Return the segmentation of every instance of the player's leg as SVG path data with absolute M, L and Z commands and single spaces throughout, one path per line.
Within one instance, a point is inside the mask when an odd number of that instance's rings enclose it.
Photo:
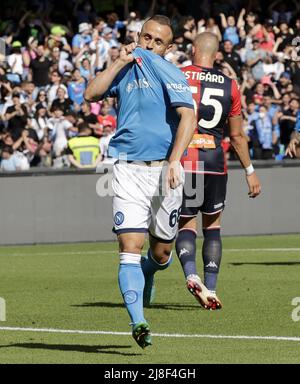
M 151 345 L 150 327 L 144 317 L 143 308 L 143 295 L 145 279 L 141 267 L 141 254 L 145 239 L 145 233 L 123 233 L 118 235 L 120 257 L 119 276 L 119 286 L 123 297 L 124 303 L 131 319 L 133 337 L 142 348 Z
M 206 175 L 206 179 L 205 198 L 203 206 L 201 207 L 202 217 L 202 226 L 204 239 L 202 249 L 202 255 L 204 267 L 204 283 L 215 298 L 217 303 L 217 307 L 211 309 L 220 309 L 222 305 L 216 294 L 217 280 L 221 262 L 222 255 L 221 226 L 221 216 L 225 206 L 227 179 L 227 175 Z
M 154 237 L 149 233 L 149 238 L 150 246 L 147 253 L 147 257 L 142 257 L 142 268 L 145 278 L 144 296 L 143 298 L 145 307 L 149 306 L 153 302 L 155 293 L 154 280 L 154 275 L 157 271 L 164 270 L 170 266 L 172 259 L 172 252 L 173 240 L 169 241 L 163 241 Z
M 196 249 L 197 227 L 197 216 L 181 216 L 179 224 L 179 229 L 176 241 L 176 251 L 185 275 L 187 289 L 192 293 L 203 308 L 208 309 L 213 309 L 215 305 L 215 301 L 210 292 L 202 282 L 196 267 Z
M 197 217 L 199 210 L 203 203 L 204 195 L 204 175 L 196 173 L 187 173 L 185 179 L 182 208 L 180 216 L 179 229 L 176 241 L 176 251 L 180 261 L 185 277 L 197 275 L 196 262 L 196 249 L 197 227 Z
M 176 251 L 184 273 L 186 279 L 189 275 L 197 275 L 196 260 L 196 249 L 197 227 L 197 216 L 189 216 L 185 215 L 180 217 L 178 234 L 176 240 Z
M 209 292 L 202 282 L 197 272 L 196 263 L 196 249 L 197 227 L 197 217 L 199 210 L 203 203 L 204 195 L 204 175 L 195 173 L 187 173 L 185 183 L 183 195 L 183 201 L 179 224 L 179 229 L 176 241 L 176 251 L 180 261 L 186 280 L 186 285 L 189 291 L 194 295 L 197 300 L 204 308 L 208 308 L 210 304 L 208 297 Z
M 118 235 L 120 264 L 119 271 L 119 287 L 127 310 L 131 319 L 132 331 L 133 336 L 139 345 L 143 348 L 151 343 L 149 327 L 144 317 L 143 304 L 144 276 L 141 267 L 141 253 L 145 239 L 145 235 L 148 231 L 148 227 L 150 212 L 150 206 L 145 189 L 147 187 L 143 173 L 143 168 L 124 164 L 116 164 L 114 167 L 114 175 L 112 184 L 114 192 L 113 204 L 114 218 L 114 231 Z M 139 184 L 135 185 L 135 180 L 139 180 Z
M 177 232 L 178 224 L 182 202 L 183 186 L 179 185 L 176 189 L 171 189 L 167 194 L 163 195 L 163 186 L 164 174 L 163 169 L 153 169 L 152 171 L 153 181 L 157 177 L 157 188 L 152 199 L 151 206 L 151 222 L 149 228 L 150 249 L 148 251 L 147 257 L 142 261 L 142 266 L 145 277 L 144 302 L 146 306 L 150 304 L 154 293 L 154 275 L 157 271 L 166 269 L 171 264 L 172 256 L 172 246 Z M 182 178 L 184 181 L 184 173 L 182 168 Z
M 216 294 L 217 281 L 221 263 L 222 255 L 222 244 L 220 232 L 221 230 L 221 212 L 212 215 L 202 214 L 203 236 L 204 239 L 202 247 L 202 253 L 204 273 L 204 284 L 216 299 L 217 307 L 213 309 L 218 309 L 222 307 L 222 305 Z

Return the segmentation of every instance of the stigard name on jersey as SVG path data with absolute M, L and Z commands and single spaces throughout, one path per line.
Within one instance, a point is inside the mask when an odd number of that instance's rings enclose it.
M 209 82 L 224 84 L 224 82 L 225 80 L 223 75 L 221 74 L 216 74 L 209 72 L 204 72 L 206 71 L 201 72 L 197 71 L 186 71 L 185 74 L 187 80 L 195 80 Z

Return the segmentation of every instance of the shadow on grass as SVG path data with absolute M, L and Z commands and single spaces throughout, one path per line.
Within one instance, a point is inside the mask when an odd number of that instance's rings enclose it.
M 255 265 L 272 266 L 289 266 L 300 265 L 300 262 L 294 262 L 290 261 L 292 262 L 237 262 L 229 263 L 229 264 L 234 266 L 251 265 Z
M 108 350 L 111 349 L 124 349 L 131 348 L 131 346 L 113 345 L 108 345 L 104 346 L 94 345 L 91 346 L 87 345 L 65 344 L 55 344 L 33 343 L 16 343 L 18 344 L 13 344 L 2 346 L 0 348 L 16 348 L 37 349 L 59 351 L 71 352 L 92 353 L 109 354 L 113 355 L 130 356 L 141 356 L 141 354 L 120 352 L 115 350 Z
M 196 305 L 173 304 L 163 304 L 155 303 L 157 304 L 153 304 L 150 306 L 146 308 L 149 309 L 156 309 L 171 310 L 175 311 L 190 310 L 195 310 L 200 308 L 200 306 L 196 304 Z M 75 305 L 71 305 L 71 307 L 76 307 L 80 308 L 89 307 L 93 307 L 120 308 L 124 308 L 124 304 L 122 303 L 100 302 L 96 302 L 92 303 L 86 303 Z

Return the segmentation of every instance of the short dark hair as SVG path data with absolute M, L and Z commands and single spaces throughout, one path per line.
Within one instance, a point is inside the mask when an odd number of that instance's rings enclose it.
M 9 153 L 11 156 L 14 152 L 13 147 L 8 145 L 5 145 L 2 150 L 2 153 L 5 152 Z
M 51 112 L 56 112 L 54 111 L 60 110 L 61 112 L 65 112 L 64 111 L 63 107 L 59 106 L 60 105 L 56 105 L 51 108 Z
M 78 127 L 79 133 L 85 133 L 89 132 L 90 136 L 92 133 L 92 131 L 88 124 L 85 122 L 78 124 Z
M 170 28 L 172 35 L 172 42 L 173 40 L 174 34 L 174 30 L 172 25 L 171 22 L 170 18 L 166 16 L 158 14 L 155 15 L 151 17 L 146 20 L 145 24 L 150 21 L 154 21 L 160 24 L 161 25 L 167 26 Z

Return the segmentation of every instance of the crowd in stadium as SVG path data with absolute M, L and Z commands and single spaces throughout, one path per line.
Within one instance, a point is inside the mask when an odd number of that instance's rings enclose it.
M 118 58 L 121 45 L 135 41 L 145 19 L 155 13 L 167 15 L 171 18 L 175 33 L 173 49 L 165 58 L 179 67 L 190 65 L 193 40 L 198 33 L 209 31 L 218 35 L 220 47 L 215 65 L 218 69 L 239 82 L 242 100 L 245 133 L 248 137 L 250 153 L 253 159 L 283 159 L 286 147 L 295 131 L 300 129 L 300 52 L 298 60 L 297 51 L 300 40 L 300 4 L 296 0 L 288 2 L 278 0 L 266 2 L 235 0 L 204 1 L 160 0 L 132 2 L 125 0 L 123 6 L 108 12 L 98 12 L 95 5 L 98 1 L 60 1 L 28 0 L 6 6 L 0 14 L 0 36 L 1 40 L 0 61 L 0 135 L 1 169 L 5 171 L 25 170 L 33 166 L 54 167 L 94 167 L 101 161 L 113 161 L 107 157 L 108 144 L 116 128 L 117 122 L 116 106 L 113 98 L 90 104 L 86 103 L 83 95 L 89 80 L 105 69 Z M 230 143 L 224 131 L 224 146 L 228 151 L 228 158 L 235 158 L 230 149 Z M 78 150 L 78 142 L 92 147 L 89 154 Z

